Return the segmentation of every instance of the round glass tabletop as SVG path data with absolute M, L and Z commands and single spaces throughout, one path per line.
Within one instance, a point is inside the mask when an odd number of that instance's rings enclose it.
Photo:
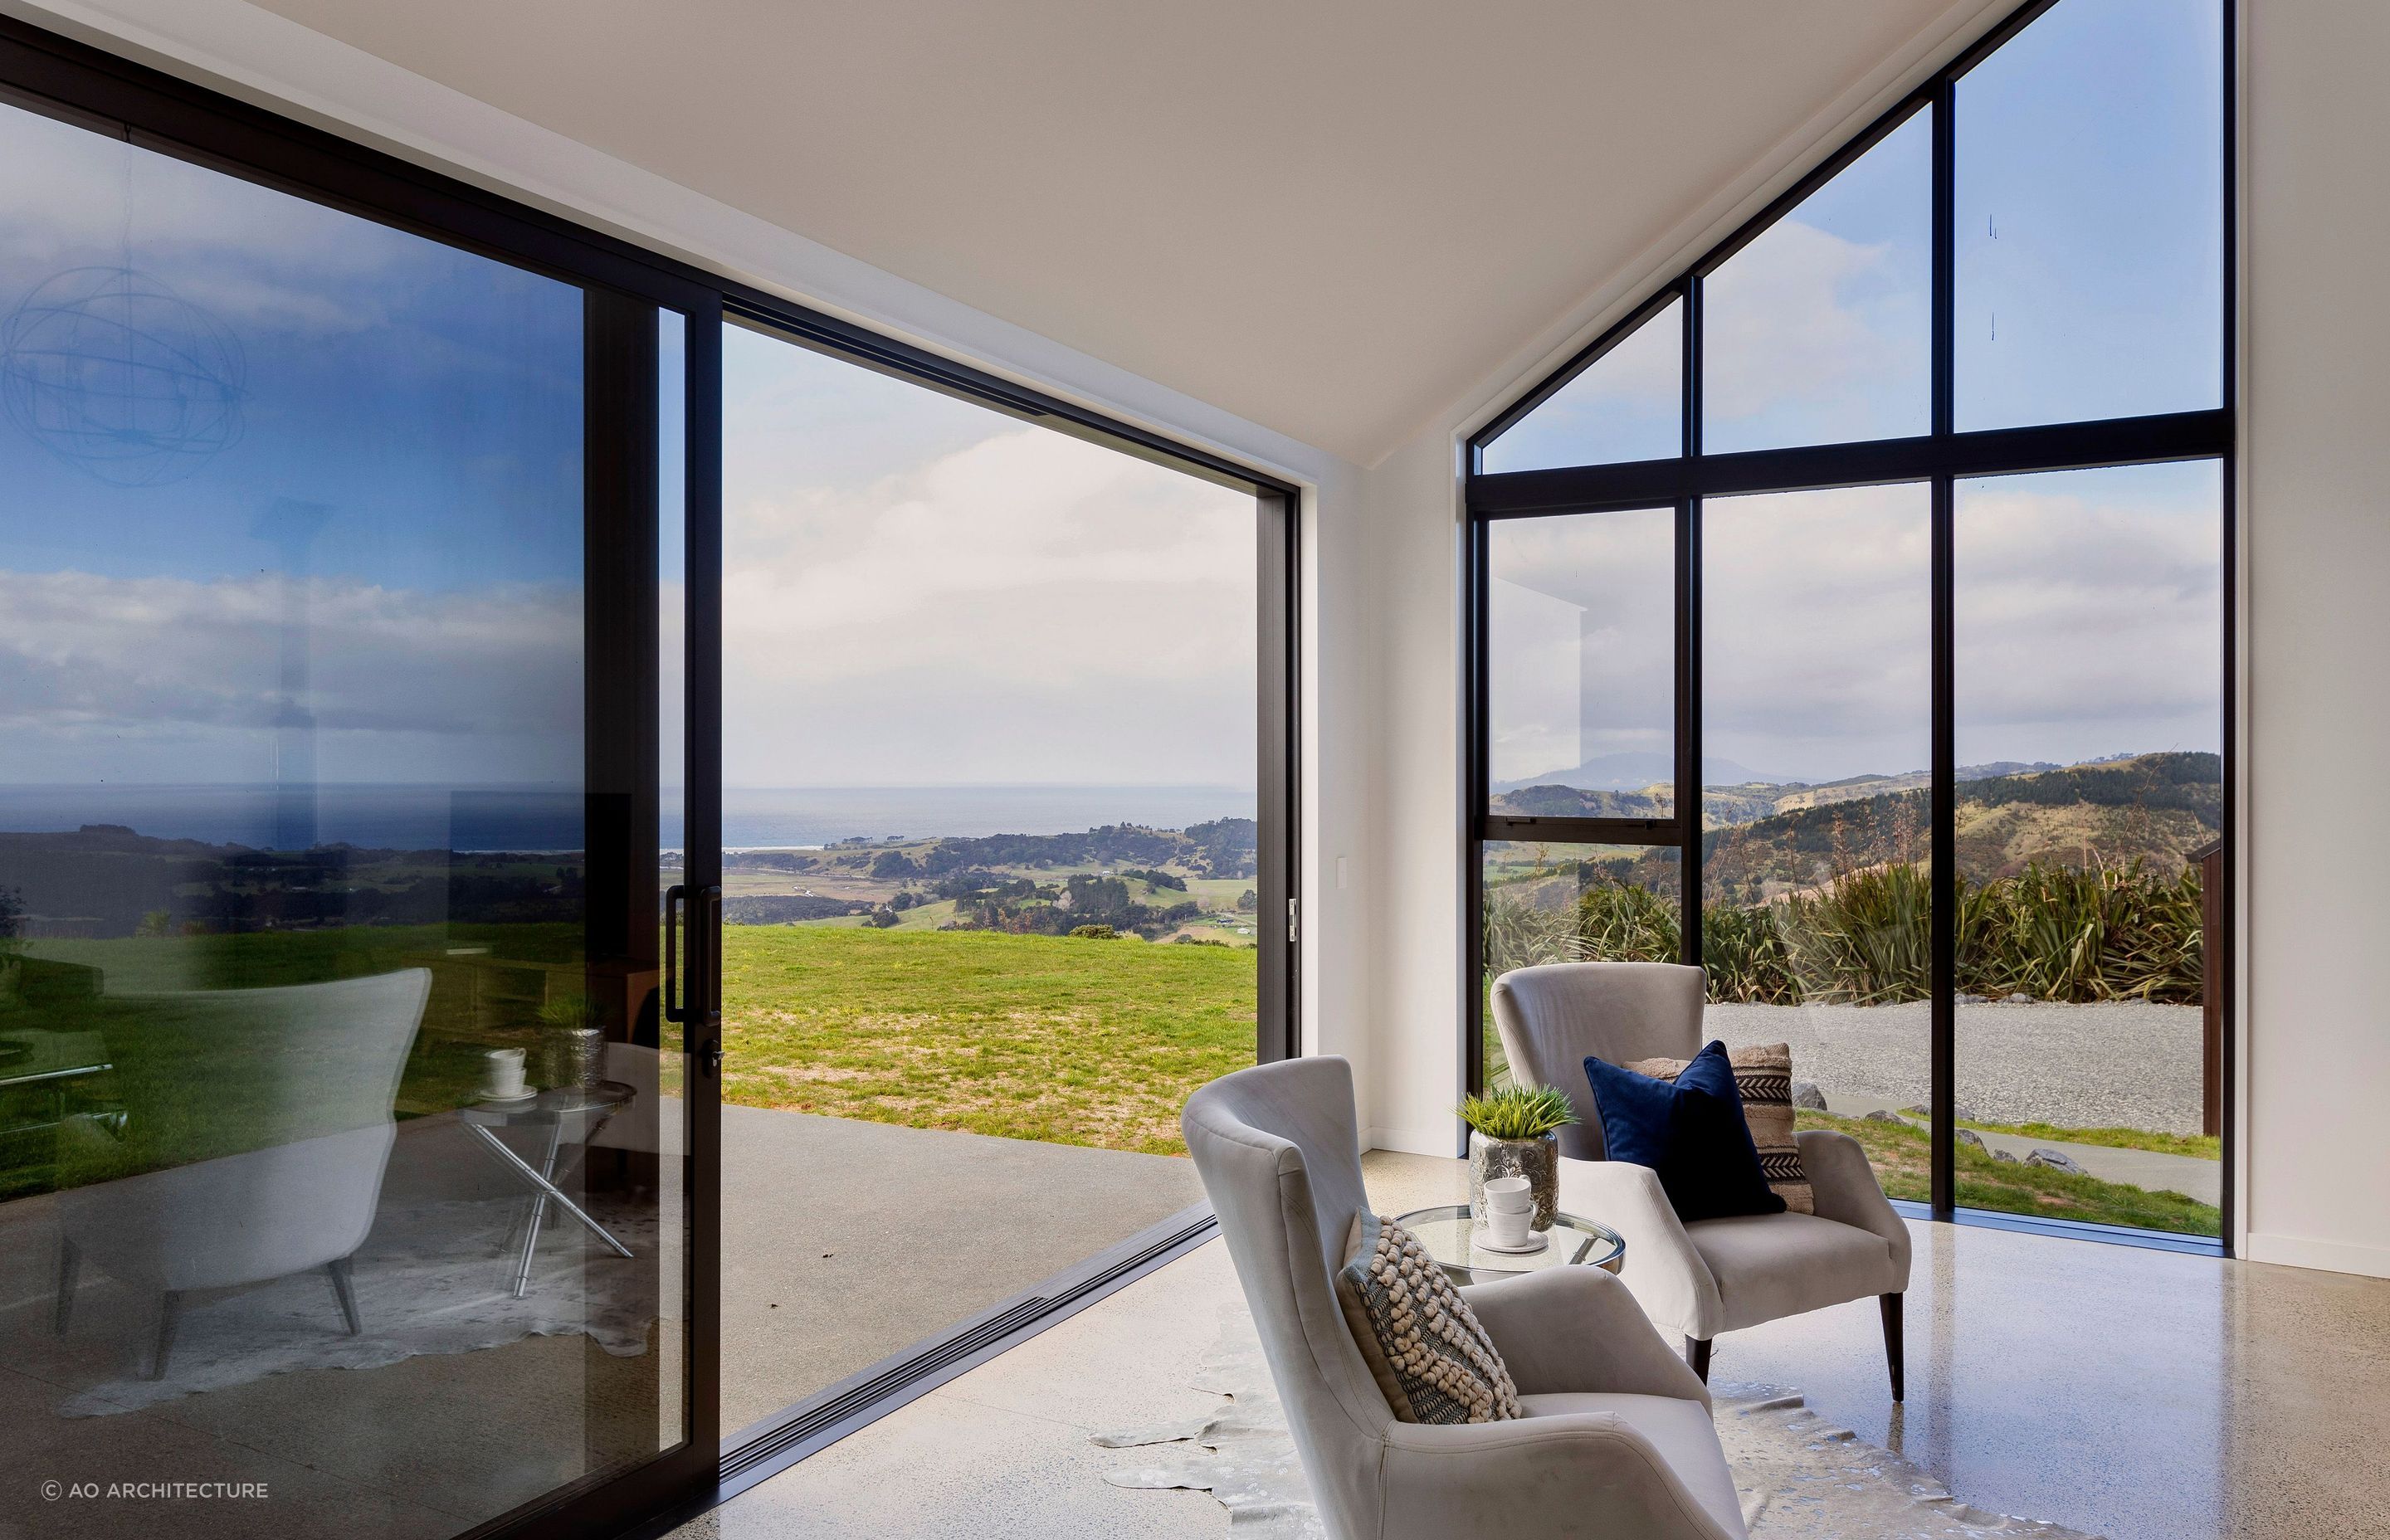
M 1625 1242 L 1616 1231 L 1567 1213 L 1557 1213 L 1542 1251 L 1524 1255 L 1495 1251 L 1478 1244 L 1486 1233 L 1475 1226 L 1467 1205 L 1447 1205 L 1418 1210 L 1396 1216 L 1394 1222 L 1411 1233 L 1456 1282 L 1473 1283 L 1563 1265 L 1596 1265 L 1616 1274 L 1624 1261 Z

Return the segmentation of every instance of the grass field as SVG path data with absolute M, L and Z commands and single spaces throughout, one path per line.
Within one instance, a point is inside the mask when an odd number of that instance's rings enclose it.
M 1962 1207 L 2205 1236 L 2220 1235 L 2220 1214 L 2217 1208 L 2170 1191 L 2154 1191 L 2019 1162 L 1998 1161 L 1984 1151 L 1961 1144 L 1956 1150 L 1956 1203 Z M 1857 1139 L 1865 1148 L 1887 1196 L 1921 1202 L 1930 1200 L 1929 1133 L 1914 1123 L 1844 1118 L 1805 1110 L 1796 1114 L 1799 1127 L 1838 1130 Z
M 1183 1153 L 1176 1117 L 1187 1094 L 1212 1078 L 1253 1062 L 1257 1003 L 1256 955 L 1253 950 L 964 931 L 869 930 L 806 925 L 725 929 L 725 1099 L 734 1104 L 1153 1153 Z

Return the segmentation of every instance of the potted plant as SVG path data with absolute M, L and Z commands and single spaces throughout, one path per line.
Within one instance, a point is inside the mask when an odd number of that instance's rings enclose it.
M 585 995 L 571 994 L 549 998 L 538 1009 L 546 1042 L 546 1084 L 555 1089 L 595 1087 L 603 1078 L 603 1035 L 593 1003 Z
M 1515 1175 L 1528 1179 L 1535 1204 L 1532 1228 L 1539 1233 L 1549 1228 L 1557 1211 L 1558 1129 L 1578 1121 L 1565 1095 L 1557 1088 L 1510 1086 L 1465 1099 L 1457 1111 L 1470 1128 L 1470 1208 L 1475 1226 L 1485 1225 L 1484 1185 L 1488 1178 Z

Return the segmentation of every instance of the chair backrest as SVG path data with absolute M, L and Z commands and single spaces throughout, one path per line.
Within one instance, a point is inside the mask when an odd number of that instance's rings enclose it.
M 1181 1128 L 1219 1221 L 1312 1486 L 1332 1535 L 1378 1534 L 1378 1472 L 1384 1433 L 1394 1418 L 1351 1337 L 1335 1295 L 1332 1278 L 1351 1221 L 1368 1200 L 1362 1184 L 1350 1068 L 1342 1058 L 1321 1057 L 1258 1066 L 1214 1081 L 1189 1097 Z
M 1616 1064 L 1654 1057 L 1689 1059 L 1700 1049 L 1706 980 L 1702 969 L 1676 964 L 1632 962 L 1583 962 L 1536 966 L 1510 970 L 1496 979 L 1491 996 L 1496 1024 L 1512 1077 L 1521 1084 L 1556 1086 L 1564 1092 L 1581 1121 L 1560 1131 L 1561 1154 L 1574 1159 L 1598 1160 L 1605 1155 L 1598 1109 L 1582 1061 L 1590 1055 Z

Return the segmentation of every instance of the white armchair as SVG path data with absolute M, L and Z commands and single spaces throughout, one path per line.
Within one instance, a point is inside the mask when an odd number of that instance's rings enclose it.
M 1446 1540 L 1466 1534 L 1616 1536 L 1620 1540 L 1747 1540 L 1735 1487 L 1715 1434 L 1706 1391 L 1657 1335 L 1619 1281 L 1595 1267 L 1554 1269 L 1462 1290 L 1518 1382 L 1523 1418 L 1464 1426 L 1397 1421 L 1349 1332 L 1331 1281 L 1349 1224 L 1367 1198 L 1362 1183 L 1350 1072 L 1343 1059 L 1320 1058 L 1258 1066 L 1214 1081 L 1189 1098 L 1181 1128 L 1217 1214 L 1328 1534 L 1339 1540 Z
M 1561 1207 L 1610 1226 L 1627 1242 L 1621 1277 L 1655 1324 L 1684 1336 L 1687 1359 L 1706 1381 L 1712 1343 L 1723 1332 L 1874 1295 L 1880 1303 L 1893 1397 L 1905 1397 L 1902 1302 L 1910 1268 L 1910 1234 L 1884 1196 L 1858 1142 L 1836 1132 L 1805 1129 L 1795 1136 L 1815 1194 L 1815 1214 L 1789 1213 L 1681 1223 L 1651 1169 L 1605 1159 L 1600 1115 L 1583 1063 L 1589 1055 L 1617 1065 L 1651 1057 L 1690 1058 L 1700 1049 L 1706 982 L 1702 969 L 1669 964 L 1594 962 L 1548 965 L 1511 970 L 1497 979 L 1491 992 L 1495 1019 L 1512 1076 L 1523 1084 L 1557 1086 L 1567 1095 L 1581 1122 L 1561 1131 Z

